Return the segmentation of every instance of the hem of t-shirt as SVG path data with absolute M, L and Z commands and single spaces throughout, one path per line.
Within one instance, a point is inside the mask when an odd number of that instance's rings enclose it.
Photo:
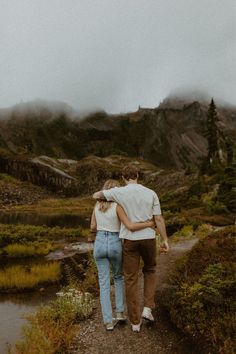
M 138 236 L 132 237 L 123 236 L 120 234 L 119 238 L 124 239 L 130 240 L 132 241 L 145 240 L 150 239 L 154 239 L 157 237 L 155 236 L 145 236 L 147 237 L 143 236 L 137 237 Z

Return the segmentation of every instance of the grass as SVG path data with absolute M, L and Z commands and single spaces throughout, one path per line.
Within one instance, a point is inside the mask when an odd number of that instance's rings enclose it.
M 43 214 L 77 214 L 82 217 L 90 217 L 95 203 L 93 199 L 88 197 L 86 198 L 50 198 L 41 200 L 34 204 L 28 205 L 6 206 L 3 211 L 11 210 L 9 211 L 35 212 Z
M 78 322 L 88 317 L 92 313 L 93 307 L 93 299 L 89 293 L 83 293 L 75 289 L 71 289 L 68 291 L 63 291 L 59 293 L 60 297 L 50 303 L 49 305 L 41 307 L 36 314 L 28 316 L 28 325 L 24 327 L 23 332 L 24 336 L 24 340 L 16 344 L 16 354 L 51 354 L 62 353 L 66 354 L 70 351 L 70 347 L 77 331 L 78 331 Z
M 32 245 L 32 242 L 38 241 L 39 242 L 45 242 L 51 239 L 56 240 L 63 238 L 69 238 L 71 241 L 78 240 L 79 237 L 87 237 L 89 233 L 89 229 L 84 229 L 80 227 L 74 228 L 49 227 L 45 226 L 23 225 L 18 225 L 0 224 L 0 247 L 5 247 L 11 244 L 17 244 L 28 245 L 26 244 Z
M 0 270 L 0 290 L 5 290 L 14 289 L 18 290 L 27 289 L 32 289 L 39 285 L 43 283 L 53 283 L 59 280 L 60 276 L 60 264 L 56 262 L 48 263 L 43 265 L 39 264 L 28 267 L 20 266 L 18 265 L 6 267 L 5 269 Z
M 22 182 L 10 175 L 4 173 L 0 173 L 0 183 L 3 182 L 11 183 L 12 184 L 16 185 L 20 185 Z
M 55 249 L 55 245 L 51 243 L 47 242 L 39 242 L 35 241 L 37 242 L 31 242 L 27 244 L 17 244 L 19 243 L 10 244 L 3 248 L 3 252 L 4 252 L 10 257 L 28 257 L 33 256 L 46 255 L 51 251 Z

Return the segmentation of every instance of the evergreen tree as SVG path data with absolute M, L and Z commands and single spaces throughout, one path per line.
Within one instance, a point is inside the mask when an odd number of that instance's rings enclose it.
M 207 160 L 208 164 L 212 164 L 220 161 L 219 154 L 219 146 L 218 142 L 219 136 L 219 130 L 217 126 L 218 118 L 216 110 L 216 107 L 213 99 L 212 99 L 208 109 L 206 126 L 207 130 L 206 131 L 206 135 L 208 142 L 208 151 Z

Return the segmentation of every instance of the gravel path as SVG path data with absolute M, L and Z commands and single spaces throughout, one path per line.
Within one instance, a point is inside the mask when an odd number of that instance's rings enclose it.
M 180 332 L 173 327 L 168 320 L 166 315 L 159 310 L 158 306 L 154 314 L 155 322 L 153 325 L 143 324 L 142 328 L 140 333 L 133 333 L 127 320 L 127 324 L 118 324 L 115 328 L 113 332 L 106 332 L 102 323 L 100 307 L 98 299 L 96 302 L 96 308 L 94 312 L 93 317 L 80 324 L 79 332 L 76 337 L 71 350 L 71 354 L 144 354 L 198 354 L 197 348 Z M 158 279 L 157 292 L 157 306 L 158 304 L 158 291 L 165 287 L 165 283 L 168 273 L 173 269 L 176 259 L 192 248 L 192 247 L 198 240 L 193 239 L 171 244 L 171 248 L 168 254 L 161 254 L 157 256 L 157 275 Z M 142 275 L 140 272 L 140 287 L 142 290 Z

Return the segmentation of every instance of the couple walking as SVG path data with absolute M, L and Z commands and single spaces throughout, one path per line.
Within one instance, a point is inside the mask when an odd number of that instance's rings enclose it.
M 156 226 L 163 240 L 161 247 L 164 252 L 169 250 L 166 232 L 165 223 L 161 213 L 159 200 L 155 192 L 145 187 L 138 183 L 138 171 L 136 167 L 129 165 L 122 170 L 122 177 L 126 186 L 121 188 L 117 181 L 109 180 L 105 183 L 102 191 L 96 192 L 92 197 L 97 200 L 91 219 L 91 231 L 96 232 L 96 236 L 94 248 L 94 256 L 98 271 L 100 291 L 100 297 L 103 319 L 105 325 L 107 330 L 113 330 L 117 321 L 125 321 L 124 310 L 124 295 L 123 272 L 125 283 L 126 301 L 128 316 L 131 323 L 131 327 L 134 332 L 139 332 L 141 326 L 142 318 L 150 321 L 154 321 L 152 310 L 155 306 L 154 298 L 156 286 L 156 249 L 155 228 Z M 139 289 L 139 269 L 141 258 L 143 261 L 144 287 L 144 305 L 142 313 L 139 298 L 140 294 Z M 110 298 L 110 264 L 111 266 L 115 287 L 116 313 L 115 320 L 112 315 L 112 308 Z

